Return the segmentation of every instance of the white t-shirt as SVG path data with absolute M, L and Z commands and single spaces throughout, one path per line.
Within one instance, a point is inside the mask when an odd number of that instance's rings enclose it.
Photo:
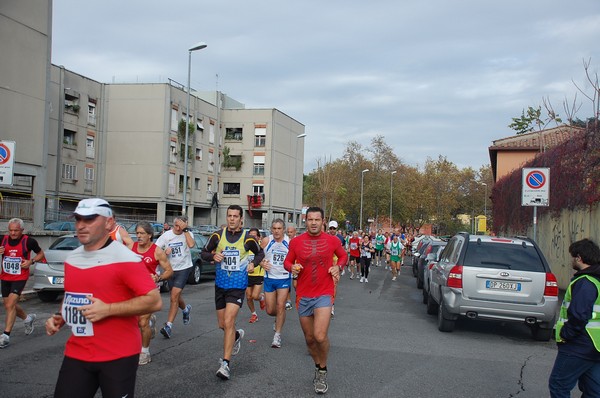
M 290 278 L 290 273 L 287 272 L 283 266 L 283 263 L 289 249 L 289 239 L 286 235 L 281 243 L 274 240 L 272 235 L 270 235 L 268 244 L 264 249 L 265 257 L 272 265 L 271 271 L 266 271 L 265 277 L 272 279 L 285 279 Z
M 171 248 L 171 252 L 168 257 L 171 265 L 174 271 L 183 270 L 192 267 L 192 261 L 191 252 L 186 242 L 185 232 L 177 236 L 171 229 L 162 234 L 156 241 L 156 245 L 162 249 Z M 193 237 L 192 232 L 188 232 Z

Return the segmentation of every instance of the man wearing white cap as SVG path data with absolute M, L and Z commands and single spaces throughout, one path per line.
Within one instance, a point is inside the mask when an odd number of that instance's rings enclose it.
M 72 334 L 66 344 L 63 361 L 53 397 L 93 397 L 100 387 L 103 396 L 134 396 L 135 385 L 141 342 L 137 319 L 138 315 L 159 311 L 162 305 L 160 295 L 141 258 L 123 245 L 115 243 L 109 236 L 115 222 L 109 203 L 99 197 L 80 201 L 74 213 L 76 233 L 82 246 L 74 250 L 65 261 L 65 291 L 61 312 L 55 314 L 46 321 L 46 333 L 53 336 L 65 324 L 70 325 Z

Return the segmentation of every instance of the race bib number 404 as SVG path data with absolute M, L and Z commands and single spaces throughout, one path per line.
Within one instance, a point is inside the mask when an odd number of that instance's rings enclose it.
M 5 256 L 3 259 L 2 264 L 3 272 L 8 274 L 15 275 L 20 275 L 21 273 L 21 257 L 13 257 Z
M 93 295 L 86 293 L 81 293 L 65 292 L 62 310 L 62 316 L 65 321 L 71 328 L 73 335 L 83 337 L 88 337 L 94 335 L 93 325 L 90 321 L 86 319 L 80 308 L 85 305 L 92 304 L 88 297 Z
M 229 249 L 231 250 L 223 250 L 222 253 L 224 257 L 221 263 L 221 269 L 228 271 L 240 271 L 241 261 L 240 254 L 240 250 L 235 250 Z

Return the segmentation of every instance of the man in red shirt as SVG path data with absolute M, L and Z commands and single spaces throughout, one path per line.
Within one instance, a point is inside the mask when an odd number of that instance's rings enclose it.
M 70 325 L 72 334 L 66 344 L 63 362 L 59 374 L 54 394 L 55 398 L 94 397 L 99 387 L 104 397 L 133 397 L 141 343 L 141 337 L 136 316 L 159 311 L 162 305 L 160 294 L 140 257 L 125 246 L 112 240 L 109 235 L 115 223 L 109 203 L 99 197 L 80 201 L 74 213 L 77 236 L 82 245 L 71 253 L 65 260 L 65 291 L 61 312 L 54 315 L 46 321 L 46 333 L 53 336 L 65 324 Z
M 321 394 L 326 393 L 328 389 L 327 380 L 327 360 L 329 349 L 328 331 L 335 290 L 335 284 L 340 278 L 340 268 L 346 264 L 348 257 L 338 238 L 323 232 L 324 218 L 324 211 L 318 207 L 310 207 L 306 214 L 306 233 L 296 237 L 290 241 L 289 250 L 284 262 L 284 268 L 289 272 L 297 276 L 296 303 L 304 336 L 309 352 L 315 363 L 315 372 L 313 381 L 315 392 Z M 338 259 L 337 265 L 333 264 L 334 254 Z
M 25 334 L 29 335 L 33 332 L 36 315 L 32 314 L 27 315 L 18 303 L 21 294 L 29 277 L 29 267 L 44 258 L 44 253 L 36 240 L 23 234 L 24 227 L 22 219 L 14 218 L 8 221 L 8 234 L 0 238 L 0 254 L 2 261 L 0 272 L 1 291 L 6 312 L 6 321 L 4 331 L 0 336 L 0 349 L 9 346 L 11 332 L 17 316 L 24 320 Z M 35 256 L 31 256 L 31 252 L 36 252 Z

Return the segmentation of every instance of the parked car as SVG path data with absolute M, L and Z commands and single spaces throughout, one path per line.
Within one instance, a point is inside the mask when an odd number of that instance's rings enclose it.
M 442 240 L 433 237 L 423 244 L 420 256 L 417 258 L 416 265 L 416 285 L 418 289 L 422 289 L 424 285 L 424 275 L 427 264 L 427 256 L 438 248 L 446 246 L 446 242 Z M 413 268 L 415 268 L 415 262 L 413 262 Z
M 196 243 L 194 247 L 190 249 L 192 257 L 193 269 L 190 273 L 187 284 L 196 284 L 200 283 L 202 275 L 207 274 L 215 274 L 215 267 L 214 262 L 209 263 L 205 262 L 201 259 L 201 252 L 208 240 L 207 236 L 197 232 L 193 231 L 194 235 L 194 239 Z
M 427 305 L 428 301 L 429 288 L 431 277 L 431 270 L 435 264 L 439 261 L 441 253 L 447 244 L 444 240 L 443 244 L 433 246 L 431 252 L 426 256 L 424 264 L 424 274 L 422 290 L 423 299 L 423 303 Z
M 75 234 L 70 234 L 59 237 L 50 245 L 49 249 L 44 251 L 45 256 L 47 263 L 36 262 L 33 271 L 33 287 L 41 301 L 48 302 L 54 302 L 64 291 L 64 262 L 67 256 L 75 249 L 81 245 Z
M 419 258 L 425 254 L 423 254 L 428 243 L 437 238 L 429 235 L 421 235 L 415 249 L 412 261 L 412 272 L 414 277 L 417 278 L 418 270 Z
M 71 221 L 56 221 L 58 222 L 53 222 L 49 223 L 44 226 L 44 230 L 59 231 L 75 231 L 75 223 Z
M 209 235 L 216 231 L 218 231 L 220 228 L 214 225 L 199 225 L 193 227 L 194 230 L 202 234 L 207 234 Z
M 154 239 L 155 239 L 160 235 L 163 230 L 163 224 L 154 222 L 150 223 L 153 228 L 154 232 Z M 137 223 L 134 223 L 129 225 L 125 228 L 130 235 L 135 235 L 136 231 L 136 227 Z
M 443 332 L 452 332 L 459 316 L 474 319 L 522 322 L 530 326 L 533 338 L 542 341 L 550 340 L 559 304 L 557 281 L 540 249 L 534 241 L 525 237 L 510 238 L 468 234 L 463 232 L 456 235 L 451 239 L 441 254 L 440 261 L 432 267 L 428 299 L 428 312 L 438 314 L 437 328 Z

